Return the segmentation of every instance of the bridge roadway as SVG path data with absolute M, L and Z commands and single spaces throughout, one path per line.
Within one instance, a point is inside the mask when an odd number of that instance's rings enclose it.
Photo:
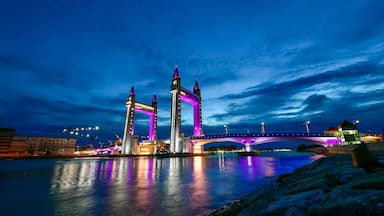
M 226 142 L 226 141 L 244 144 L 246 148 L 250 148 L 250 145 L 255 145 L 273 142 L 284 141 L 301 141 L 314 143 L 324 145 L 324 146 L 335 145 L 341 143 L 341 140 L 337 137 L 330 136 L 319 133 L 258 133 L 254 133 L 252 134 L 220 134 L 214 135 L 192 136 L 189 137 L 185 140 L 192 142 L 196 146 L 202 146 L 209 143 L 216 142 Z M 196 147 L 195 150 L 200 151 L 196 149 Z

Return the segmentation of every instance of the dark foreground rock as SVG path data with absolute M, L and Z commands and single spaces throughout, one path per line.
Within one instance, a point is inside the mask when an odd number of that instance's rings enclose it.
M 351 155 L 335 155 L 317 160 L 310 164 L 295 170 L 294 173 L 281 175 L 275 179 L 269 184 L 254 192 L 249 194 L 238 201 L 230 204 L 224 208 L 211 213 L 210 215 L 240 215 L 244 216 L 253 215 L 333 215 L 341 216 L 346 215 L 384 215 L 384 168 L 377 166 L 373 169 L 366 170 L 366 166 L 356 168 L 353 164 Z M 384 160 L 383 156 L 378 160 Z

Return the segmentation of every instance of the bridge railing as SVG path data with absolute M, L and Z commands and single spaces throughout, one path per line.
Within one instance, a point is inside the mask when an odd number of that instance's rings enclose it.
M 222 138 L 226 138 L 249 137 L 325 137 L 329 136 L 322 133 L 296 133 L 292 132 L 294 133 L 257 133 L 237 134 L 221 134 L 207 135 L 197 136 L 193 136 L 189 137 L 192 139 L 205 139 Z

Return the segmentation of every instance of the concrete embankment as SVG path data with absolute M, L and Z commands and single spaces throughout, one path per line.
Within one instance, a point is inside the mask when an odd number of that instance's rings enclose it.
M 351 154 L 337 155 L 333 155 L 317 160 L 310 164 L 300 168 L 296 169 L 293 173 L 281 175 L 275 178 L 268 184 L 256 191 L 247 195 L 240 200 L 229 204 L 224 208 L 214 211 L 209 215 L 319 215 L 384 215 L 384 154 L 381 152 L 374 152 L 377 162 L 375 166 L 368 168 L 370 169 L 354 167 Z

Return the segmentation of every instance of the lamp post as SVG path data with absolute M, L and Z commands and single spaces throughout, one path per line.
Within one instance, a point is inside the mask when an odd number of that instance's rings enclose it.
M 264 136 L 265 132 L 265 123 L 263 122 L 261 122 L 261 134 L 263 134 Z
M 228 135 L 228 126 L 226 125 L 224 125 L 225 130 L 225 134 Z
M 308 119 L 305 123 L 306 131 L 308 134 L 309 135 L 310 134 L 310 130 L 309 126 L 310 122 Z

